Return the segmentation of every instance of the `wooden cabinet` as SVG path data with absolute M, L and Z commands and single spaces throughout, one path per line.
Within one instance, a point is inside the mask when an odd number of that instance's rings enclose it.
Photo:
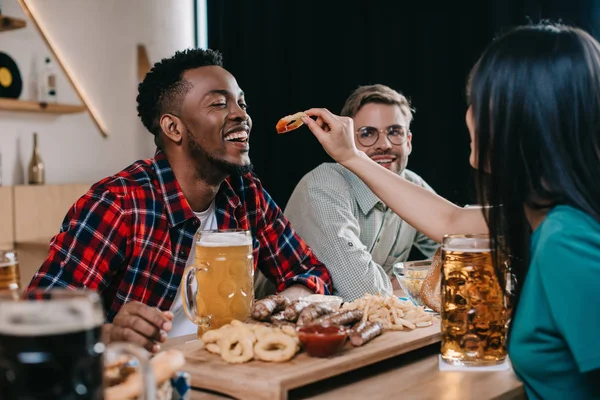
M 16 249 L 18 253 L 21 279 L 21 285 L 27 285 L 34 274 L 47 256 L 50 239 L 57 234 L 64 218 L 71 205 L 89 189 L 92 184 L 64 184 L 60 185 L 46 185 L 36 186 L 32 185 L 22 186 L 0 187 L 0 219 L 2 226 L 0 230 L 0 249 Z
M 14 244 L 14 223 L 13 192 L 12 187 L 0 187 L 0 250 L 7 250 L 13 248 Z

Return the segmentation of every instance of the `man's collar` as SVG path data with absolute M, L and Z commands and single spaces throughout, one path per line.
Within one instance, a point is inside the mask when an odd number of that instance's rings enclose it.
M 157 149 L 155 155 L 153 165 L 167 211 L 167 215 L 171 226 L 175 226 L 195 216 L 176 179 L 165 153 Z
M 354 193 L 358 204 L 363 214 L 368 214 L 373 208 L 377 206 L 380 210 L 384 211 L 387 207 L 371 190 L 360 178 L 350 171 L 348 169 L 349 179 L 351 183 L 351 189 Z M 402 177 L 406 176 L 405 175 L 404 171 L 398 175 Z
M 175 226 L 190 219 L 196 217 L 183 193 L 179 184 L 176 179 L 165 153 L 157 149 L 155 154 L 153 166 L 158 180 L 169 220 L 171 226 Z M 221 184 L 216 196 L 215 208 L 223 208 L 226 204 L 231 207 L 235 208 L 240 206 L 241 202 L 239 196 L 233 191 L 228 179 L 221 183 Z

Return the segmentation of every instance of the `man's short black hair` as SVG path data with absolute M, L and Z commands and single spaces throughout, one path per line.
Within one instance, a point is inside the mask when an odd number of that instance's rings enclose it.
M 215 65 L 222 66 L 222 55 L 217 51 L 209 49 L 189 49 L 182 51 L 177 51 L 173 57 L 163 59 L 155 64 L 138 86 L 137 107 L 138 113 L 144 126 L 155 136 L 155 143 L 161 148 L 159 136 L 161 129 L 159 123 L 161 115 L 168 112 L 179 113 L 183 98 L 190 88 L 189 83 L 181 78 L 185 71 L 199 67 Z

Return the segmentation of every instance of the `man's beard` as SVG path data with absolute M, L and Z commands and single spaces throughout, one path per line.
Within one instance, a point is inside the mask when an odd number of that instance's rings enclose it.
M 194 160 L 201 162 L 196 165 L 196 171 L 199 176 L 210 181 L 215 180 L 219 180 L 218 176 L 226 175 L 239 176 L 247 174 L 253 170 L 253 165 L 250 163 L 246 165 L 238 165 L 213 156 L 204 150 L 197 142 L 194 136 L 190 133 L 189 129 L 187 129 L 189 148 L 191 154 Z

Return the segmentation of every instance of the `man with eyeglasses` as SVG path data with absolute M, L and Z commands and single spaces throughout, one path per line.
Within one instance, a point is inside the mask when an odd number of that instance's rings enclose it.
M 394 263 L 406 261 L 413 245 L 427 257 L 431 257 L 439 245 L 410 226 L 378 199 L 362 180 L 338 163 L 324 163 L 303 177 L 295 189 L 284 212 L 296 230 L 310 246 L 316 255 L 327 267 L 332 277 L 335 294 L 343 297 L 345 301 L 351 301 L 368 293 L 391 294 L 393 287 L 391 278 Z M 409 155 L 412 149 L 410 126 L 413 110 L 405 97 L 396 91 L 384 85 L 359 86 L 345 102 L 341 115 L 353 118 L 356 131 L 356 146 L 383 167 L 398 173 L 406 179 L 423 187 L 432 190 L 422 178 L 406 168 Z M 257 296 L 275 291 L 262 274 L 257 274 L 256 283 Z

